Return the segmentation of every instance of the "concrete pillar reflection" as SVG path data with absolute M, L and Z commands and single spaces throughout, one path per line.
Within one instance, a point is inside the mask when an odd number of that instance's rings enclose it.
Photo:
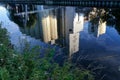
M 44 17 L 42 20 L 42 24 L 43 34 L 43 39 L 45 43 L 46 41 L 46 43 L 50 41 L 51 41 L 51 36 L 50 32 L 51 34 L 50 29 L 50 24 L 49 11 L 44 11 L 44 15 L 43 13 Z

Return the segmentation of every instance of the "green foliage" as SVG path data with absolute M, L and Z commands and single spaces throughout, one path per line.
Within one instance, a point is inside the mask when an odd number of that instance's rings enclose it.
M 0 80 L 9 80 L 10 76 L 8 70 L 5 68 L 0 68 Z
M 1 29 L 1 23 L 0 26 L 0 45 L 4 45 L 2 44 L 7 45 L 10 43 L 8 38 L 9 38 L 7 34 L 7 33 L 6 29 Z
M 47 52 L 43 58 L 40 58 L 39 49 L 40 49 L 39 47 L 35 47 L 31 49 L 27 48 L 25 48 L 24 52 L 21 54 L 16 52 L 8 45 L 9 43 L 8 37 L 6 31 L 6 30 L 0 28 L 0 44 L 4 44 L 2 45 L 0 45 L 0 80 L 94 80 L 94 78 L 92 74 L 87 70 L 77 68 L 71 65 L 68 61 L 64 63 L 64 65 L 63 66 L 59 66 L 59 64 L 54 62 L 53 58 L 54 54 L 54 50 L 52 49 L 47 49 Z

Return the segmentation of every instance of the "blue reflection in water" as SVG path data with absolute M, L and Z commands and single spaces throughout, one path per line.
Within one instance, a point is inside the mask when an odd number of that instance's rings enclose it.
M 106 33 L 99 36 L 100 37 L 95 37 L 94 35 L 90 34 L 89 35 L 88 28 L 89 27 L 91 26 L 87 25 L 90 23 L 88 22 L 86 22 L 84 26 L 84 28 L 83 32 L 80 33 L 81 35 L 80 34 L 81 38 L 80 36 L 81 41 L 80 44 L 81 42 L 80 46 L 82 46 L 79 48 L 84 49 L 88 49 L 90 54 L 90 52 L 92 52 L 91 48 L 94 50 L 100 49 L 102 51 L 105 49 L 109 51 L 113 50 L 114 52 L 114 50 L 119 52 L 120 46 L 120 36 L 114 27 L 111 27 L 107 26 L 106 29 Z M 107 53 L 106 51 L 105 53 Z
M 31 48 L 33 46 L 37 46 L 35 45 L 40 46 L 42 47 L 40 48 L 44 48 L 42 49 L 49 47 L 47 46 L 51 46 L 49 45 L 44 43 L 39 40 L 33 39 L 35 38 L 30 37 L 25 34 L 22 34 L 22 33 L 19 29 L 18 25 L 11 21 L 8 17 L 8 12 L 4 7 L 0 6 L 0 22 L 2 23 L 2 27 L 7 29 L 7 30 L 9 34 L 11 43 L 13 44 L 15 49 L 19 51 L 22 51 L 24 49 L 25 45 L 26 42 L 30 43 Z
M 99 30 L 99 27 L 97 26 L 93 27 L 91 33 L 90 33 L 88 29 L 91 28 L 92 24 L 91 27 L 89 24 L 91 23 L 88 21 L 84 23 L 84 26 L 83 31 L 80 32 L 80 41 L 79 43 L 80 49 L 78 53 L 78 54 L 77 58 L 78 57 L 82 55 L 85 56 L 87 55 L 88 57 L 84 59 L 91 60 L 99 60 L 100 62 L 104 61 L 102 62 L 107 62 L 106 65 L 111 64 L 113 64 L 109 66 L 112 68 L 113 72 L 115 68 L 115 72 L 116 70 L 117 72 L 120 65 L 120 61 L 119 63 L 120 57 L 120 36 L 114 27 L 106 26 L 106 31 L 104 32 L 97 31 Z M 11 43 L 15 45 L 17 49 L 18 47 L 21 51 L 20 46 L 22 47 L 25 45 L 23 44 L 25 40 L 28 42 L 30 42 L 31 46 L 38 45 L 42 46 L 44 48 L 48 46 L 49 45 L 42 42 L 41 41 L 26 35 L 27 34 L 22 34 L 20 30 L 19 29 L 18 25 L 13 22 L 10 20 L 9 19 L 7 15 L 7 11 L 4 7 L 0 7 L 0 20 L 2 23 L 2 27 L 7 29 L 10 34 L 9 33 L 10 37 Z M 39 38 L 39 36 L 37 33 L 37 38 Z M 71 23 L 68 20 L 68 22 L 67 24 Z M 36 28 L 37 31 L 38 27 L 38 25 Z M 39 30 L 38 33 L 40 34 Z M 26 29 L 22 28 L 24 29 L 23 31 Z M 67 19 L 69 20 L 69 18 Z M 61 30 L 60 32 L 62 32 Z M 115 75 L 114 77 L 116 77 Z

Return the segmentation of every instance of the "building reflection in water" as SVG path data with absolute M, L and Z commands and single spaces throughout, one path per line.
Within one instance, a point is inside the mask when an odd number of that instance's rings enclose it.
M 24 28 L 21 28 L 21 31 L 26 34 L 31 36 L 32 37 L 36 37 L 34 38 L 40 39 L 46 43 L 50 43 L 54 41 L 52 40 L 56 40 L 58 37 L 57 29 L 57 25 L 56 14 L 52 14 L 55 13 L 55 10 L 44 10 L 35 16 L 39 17 L 38 18 L 36 23 L 34 27 L 28 27 L 24 26 Z
M 67 52 L 68 52 L 70 56 L 71 55 L 76 52 L 79 51 L 79 47 L 80 31 L 82 31 L 83 30 L 84 18 L 83 14 L 79 13 L 77 13 L 75 12 L 75 8 L 73 7 L 63 7 L 65 8 L 52 9 L 48 10 L 47 8 L 47 10 L 45 9 L 41 11 L 41 12 L 36 15 L 38 19 L 37 20 L 35 26 L 36 27 L 28 27 L 20 28 L 22 32 L 32 37 L 34 37 L 38 39 L 41 39 L 43 42 L 53 44 L 57 44 L 63 48 L 67 49 L 66 53 Z
M 69 34 L 69 54 L 72 55 L 74 53 L 79 51 L 79 47 L 80 37 L 80 32 L 83 31 L 84 18 L 83 14 L 77 13 L 76 13 L 73 23 L 73 32 Z
M 100 17 L 106 16 L 105 15 L 105 13 L 106 13 L 104 9 L 101 9 L 97 11 L 97 9 L 95 8 L 93 8 L 93 12 L 92 10 L 89 14 L 89 24 L 88 31 L 89 33 L 94 35 L 96 37 L 100 37 L 98 36 L 102 35 L 106 33 L 106 21 L 102 19 L 105 19 Z
M 90 22 L 89 24 L 88 31 L 89 33 L 94 35 L 96 37 L 100 37 L 98 36 L 102 35 L 106 33 L 106 21 L 104 22 L 103 23 L 101 19 L 96 23 L 94 23 Z
M 42 26 L 42 30 L 43 34 L 42 32 L 43 36 L 42 34 L 43 41 L 47 43 L 50 42 L 53 44 L 52 42 L 56 42 L 53 40 L 56 40 L 58 37 L 57 28 L 57 24 L 56 15 L 54 14 L 55 12 L 55 10 L 50 10 L 52 11 L 44 11 L 43 13 L 42 24 L 41 28 Z

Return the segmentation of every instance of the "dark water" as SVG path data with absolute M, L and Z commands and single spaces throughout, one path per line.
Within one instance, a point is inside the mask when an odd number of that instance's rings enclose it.
M 84 65 L 84 66 L 97 74 L 96 80 L 120 80 L 120 61 L 119 63 L 120 57 L 120 27 L 119 22 L 120 18 L 119 14 L 120 10 L 118 9 L 111 9 L 107 8 L 107 9 L 90 8 L 86 8 L 66 7 L 54 7 L 48 8 L 50 7 L 45 7 L 37 6 L 35 10 L 39 10 L 33 14 L 22 15 L 18 16 L 11 16 L 11 21 L 8 17 L 7 14 L 9 15 L 3 7 L 0 7 L 0 20 L 2 23 L 2 27 L 6 28 L 10 34 L 10 38 L 11 42 L 18 50 L 22 50 L 24 48 L 24 44 L 25 42 L 29 42 L 31 46 L 39 45 L 43 48 L 50 47 L 55 48 L 57 53 L 68 53 L 70 57 L 72 54 L 73 56 L 73 62 L 78 62 L 77 66 L 80 66 L 80 64 Z

